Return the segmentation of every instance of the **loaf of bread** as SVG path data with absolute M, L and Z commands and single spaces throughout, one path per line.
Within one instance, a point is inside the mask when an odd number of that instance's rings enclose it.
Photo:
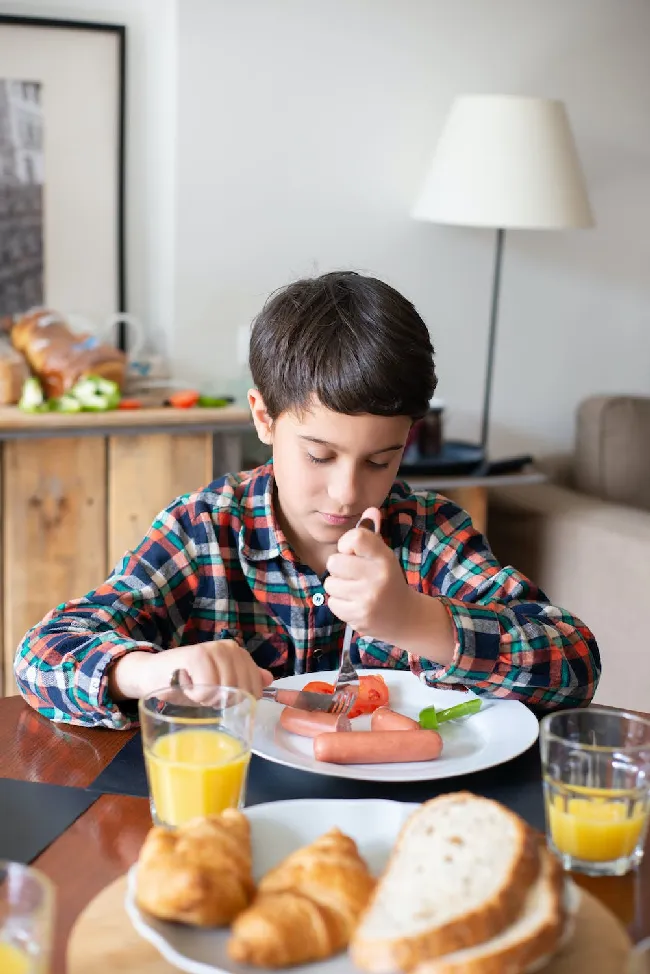
M 361 919 L 351 942 L 351 958 L 360 969 L 376 974 L 417 969 L 418 974 L 448 974 L 465 969 L 461 963 L 446 967 L 443 958 L 491 941 L 517 921 L 539 877 L 542 857 L 537 836 L 522 819 L 497 802 L 462 792 L 441 796 L 422 805 L 405 823 L 368 908 Z M 537 949 L 552 953 L 558 934 L 559 895 L 556 874 L 551 869 L 528 909 L 540 923 L 549 916 L 545 943 L 541 943 L 535 924 L 523 923 L 514 940 L 535 936 Z M 474 972 L 498 970 L 512 974 L 526 967 L 475 964 L 472 953 L 472 965 L 466 968 Z M 508 940 L 497 946 L 497 952 L 511 948 Z
M 228 925 L 251 901 L 255 892 L 252 876 L 250 827 L 247 818 L 238 810 L 228 809 L 221 814 L 193 820 L 173 831 L 157 827 L 152 828 L 143 845 L 138 862 L 136 877 L 136 901 L 141 908 L 159 919 L 175 921 L 203 927 Z
M 79 378 L 85 375 L 96 375 L 116 382 L 121 391 L 125 380 L 126 357 L 123 352 L 89 334 L 76 333 L 71 330 L 62 316 L 48 309 L 40 308 L 31 310 L 16 320 L 11 330 L 11 340 L 14 348 L 23 354 L 35 376 L 40 380 L 46 398 L 59 397 L 71 388 Z
M 375 882 L 353 839 L 334 828 L 314 842 L 297 850 L 261 879 L 254 903 L 238 916 L 233 925 L 228 950 L 230 957 L 237 962 L 265 968 L 281 968 L 325 959 L 341 951 L 347 946 L 359 916 L 367 904 Z

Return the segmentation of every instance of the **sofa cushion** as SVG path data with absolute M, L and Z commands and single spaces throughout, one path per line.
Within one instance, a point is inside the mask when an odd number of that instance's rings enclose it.
M 577 420 L 574 475 L 576 489 L 610 501 L 650 510 L 650 397 L 618 396 L 600 396 L 585 400 L 579 407 Z

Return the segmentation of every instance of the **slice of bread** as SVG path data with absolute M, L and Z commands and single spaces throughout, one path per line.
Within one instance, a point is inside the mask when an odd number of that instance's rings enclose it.
M 540 871 L 540 854 L 537 836 L 522 820 L 499 803 L 464 792 L 441 796 L 426 803 L 413 813 L 403 827 L 386 868 L 353 937 L 350 950 L 353 962 L 361 969 L 376 974 L 411 970 L 423 962 L 482 943 L 500 933 L 517 919 L 524 900 Z
M 416 968 L 415 974 L 522 974 L 552 956 L 558 947 L 563 931 L 564 919 L 562 901 L 563 873 L 559 862 L 545 849 L 542 854 L 542 868 L 538 878 L 526 896 L 521 914 L 509 927 L 489 940 L 477 946 L 449 954 L 437 960 L 425 961 Z

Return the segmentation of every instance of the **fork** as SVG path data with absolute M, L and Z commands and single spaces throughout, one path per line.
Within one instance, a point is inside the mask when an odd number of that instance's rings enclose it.
M 353 631 L 350 625 L 346 623 L 339 671 L 335 685 L 335 692 L 340 690 L 347 686 L 352 687 L 356 687 L 357 693 L 360 685 L 359 676 L 350 658 L 350 650 Z M 374 533 L 375 529 L 375 525 L 373 520 L 369 518 L 362 518 L 355 526 L 370 530 Z
M 336 686 L 332 698 L 332 704 L 327 713 L 341 715 L 347 715 L 354 705 L 356 701 L 358 693 L 358 681 L 356 685 L 350 684 L 343 686 Z

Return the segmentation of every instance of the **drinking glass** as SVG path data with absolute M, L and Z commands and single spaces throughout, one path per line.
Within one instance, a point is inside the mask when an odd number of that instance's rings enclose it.
M 238 688 L 222 686 L 194 686 L 190 688 L 170 687 L 153 692 L 138 703 L 153 823 L 173 828 L 196 817 L 219 813 L 228 808 L 238 808 L 244 804 L 247 774 L 250 759 L 256 700 L 251 694 Z
M 566 868 L 592 875 L 622 875 L 639 865 L 642 858 L 650 813 L 650 720 L 634 714 L 596 706 L 585 709 L 568 710 L 546 715 L 539 726 L 545 801 L 547 843 Z
M 40 871 L 18 863 L 0 860 L 0 971 L 4 974 L 44 974 L 48 969 L 52 937 L 54 893 L 50 880 Z
M 650 974 L 650 938 L 647 938 L 634 947 L 627 971 L 627 974 Z

